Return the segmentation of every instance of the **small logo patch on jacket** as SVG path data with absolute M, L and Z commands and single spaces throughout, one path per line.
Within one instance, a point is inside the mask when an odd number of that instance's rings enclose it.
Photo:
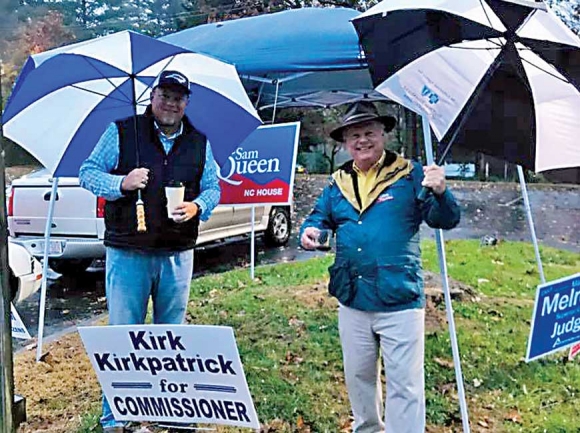
M 377 202 L 382 202 L 392 200 L 394 199 L 394 197 L 388 193 L 383 193 L 377 198 Z

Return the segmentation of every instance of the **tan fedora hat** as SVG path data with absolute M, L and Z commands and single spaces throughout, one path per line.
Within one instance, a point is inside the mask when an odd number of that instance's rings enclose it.
M 343 133 L 344 129 L 353 125 L 373 120 L 382 123 L 385 128 L 385 133 L 390 131 L 396 126 L 396 118 L 389 116 L 383 116 L 379 115 L 377 108 L 372 102 L 366 101 L 361 101 L 350 104 L 347 109 L 343 118 L 340 126 L 330 132 L 330 137 L 337 141 L 344 142 Z

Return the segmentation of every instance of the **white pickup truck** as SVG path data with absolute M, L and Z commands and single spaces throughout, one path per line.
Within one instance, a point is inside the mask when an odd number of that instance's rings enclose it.
M 49 263 L 52 269 L 60 273 L 82 272 L 96 259 L 104 259 L 105 253 L 103 242 L 105 227 L 103 218 L 105 201 L 79 186 L 78 178 L 59 178 L 57 194 L 55 200 L 49 249 Z M 44 237 L 53 181 L 46 170 L 42 169 L 13 181 L 8 192 L 8 229 L 13 242 L 22 245 L 35 257 L 39 258 L 43 257 L 45 241 Z M 234 237 L 245 236 L 251 233 L 251 207 L 217 206 L 209 220 L 201 223 L 197 246 L 206 246 L 211 243 L 221 242 Z M 289 239 L 291 226 L 290 207 L 255 205 L 255 232 L 264 234 L 265 241 L 270 245 L 285 245 Z

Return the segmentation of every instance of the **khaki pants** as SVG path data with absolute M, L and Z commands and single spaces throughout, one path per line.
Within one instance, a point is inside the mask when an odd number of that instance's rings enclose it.
M 339 305 L 339 329 L 342 348 L 346 384 L 354 418 L 353 433 L 425 433 L 424 362 L 424 323 L 425 313 L 423 309 L 416 309 L 390 313 L 361 311 Z M 383 359 L 386 381 L 386 397 L 384 409 L 384 424 L 381 416 L 382 406 L 382 396 L 379 357 L 379 349 Z

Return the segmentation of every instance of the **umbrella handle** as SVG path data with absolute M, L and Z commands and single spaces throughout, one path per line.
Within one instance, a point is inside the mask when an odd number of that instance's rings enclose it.
M 432 192 L 432 188 L 422 187 L 417 197 L 417 200 L 424 202 L 427 198 Z
M 147 228 L 146 229 L 145 216 L 144 205 L 143 201 L 139 199 L 136 204 L 137 220 L 137 231 L 141 233 L 146 232 Z

